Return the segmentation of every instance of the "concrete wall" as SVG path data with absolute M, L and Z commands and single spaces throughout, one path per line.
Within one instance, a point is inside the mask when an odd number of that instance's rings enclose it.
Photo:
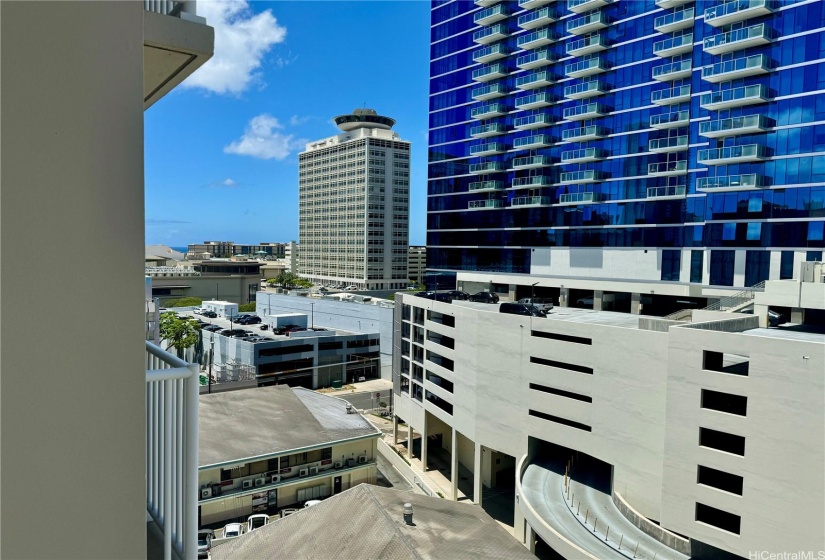
M 676 327 L 670 330 L 662 526 L 743 557 L 756 550 L 774 553 L 803 550 L 825 551 L 825 507 L 825 479 L 821 473 L 825 460 L 825 344 L 816 342 Z M 701 408 L 701 389 L 709 389 L 748 397 L 745 417 Z M 745 437 L 745 457 L 697 445 L 700 426 Z M 749 358 L 749 371 L 747 376 L 703 370 L 703 354 L 705 350 L 738 354 Z M 744 488 L 741 496 L 697 484 L 697 464 L 744 477 Z M 694 505 L 698 502 L 741 516 L 741 535 L 736 535 L 696 521 Z
M 185 297 L 198 297 L 204 300 L 219 299 L 241 304 L 249 302 L 249 285 L 259 285 L 262 275 L 245 276 L 241 275 L 225 276 L 210 276 L 152 277 L 152 285 L 156 288 L 162 288 L 168 286 L 188 286 L 184 288 L 172 288 L 172 295 L 166 296 L 157 296 L 161 301 L 161 306 L 167 300 Z
M 138 315 L 144 307 L 144 270 L 143 129 L 143 3 L 137 2 L 3 2 L 0 7 L 2 44 L 2 211 L 2 255 L 19 254 L 19 247 L 50 247 L 58 236 L 64 249 L 49 252 L 49 263 L 61 277 L 58 290 L 51 274 L 32 274 L 27 267 L 5 264 L 2 268 L 2 348 L 0 385 L 2 486 L 0 555 L 5 558 L 146 558 L 145 476 L 145 389 L 143 325 Z M 73 332 L 94 302 L 114 302 L 128 315 L 113 328 L 95 329 L 94 337 Z M 107 275 L 89 273 L 82 255 L 107 259 Z M 61 335 L 42 337 L 44 317 L 62 329 Z

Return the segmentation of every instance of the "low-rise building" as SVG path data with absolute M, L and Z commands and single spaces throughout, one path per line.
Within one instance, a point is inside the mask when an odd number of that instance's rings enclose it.
M 161 305 L 169 300 L 187 297 L 197 297 L 203 299 L 222 299 L 237 303 L 246 303 L 253 301 L 261 280 L 261 262 L 253 261 L 234 261 L 227 259 L 214 259 L 202 261 L 188 260 L 182 263 L 177 263 L 173 266 L 149 266 L 148 260 L 145 272 L 152 280 L 152 297 L 160 300 Z
M 375 482 L 377 445 L 381 432 L 361 415 L 352 411 L 345 401 L 301 388 L 271 387 L 201 395 L 199 406 L 200 425 L 198 482 L 200 491 L 199 508 L 200 526 L 219 524 L 238 519 L 245 520 L 250 514 L 272 512 L 277 508 L 338 494 L 358 484 Z
M 441 559 L 445 560 L 468 559 L 526 560 L 536 558 L 524 548 L 501 526 L 481 509 L 475 506 L 368 484 L 361 484 L 310 508 L 215 547 L 211 554 L 212 560 L 226 560 L 240 558 L 314 558 L 367 559 L 390 558 L 401 560 Z

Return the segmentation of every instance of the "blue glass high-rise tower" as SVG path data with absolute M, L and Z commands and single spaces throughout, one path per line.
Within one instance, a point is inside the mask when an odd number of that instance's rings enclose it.
M 432 3 L 428 212 L 428 268 L 432 270 L 489 271 L 512 273 L 590 274 L 725 286 L 750 286 L 767 279 L 791 278 L 802 260 L 821 260 L 825 239 L 825 8 L 822 0 L 787 2 L 752 0 L 713 2 L 677 0 L 453 1 Z

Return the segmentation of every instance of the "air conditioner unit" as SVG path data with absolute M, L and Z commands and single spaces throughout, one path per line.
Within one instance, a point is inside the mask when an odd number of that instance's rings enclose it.
M 201 498 L 208 498 L 212 496 L 212 489 L 210 488 L 201 488 Z
M 277 483 L 281 481 L 281 476 L 279 475 L 272 475 L 271 478 L 270 482 L 273 483 Z
M 310 467 L 309 469 L 309 473 L 310 475 L 314 475 L 318 474 L 319 470 L 319 468 L 317 467 Z
M 254 485 L 255 487 L 262 486 L 266 484 L 266 479 L 263 477 L 262 477 L 254 480 Z
M 251 479 L 247 479 L 249 480 L 244 480 L 242 483 L 242 488 L 245 489 L 253 488 L 253 480 Z
M 338 469 L 342 468 L 343 464 L 341 461 L 336 461 L 334 464 L 334 468 L 337 469 Z
M 362 455 L 358 457 L 358 464 L 366 464 L 367 462 L 367 457 L 366 455 Z
M 305 468 L 299 470 L 299 477 L 304 477 L 308 476 L 309 472 L 309 469 Z

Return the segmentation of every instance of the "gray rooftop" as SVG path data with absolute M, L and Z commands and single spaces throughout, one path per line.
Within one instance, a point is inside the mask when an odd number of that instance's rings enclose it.
M 534 326 L 546 321 L 561 321 L 593 324 L 625 328 L 638 329 L 640 315 L 608 311 L 597 311 L 577 308 L 556 306 L 548 313 L 547 318 L 533 317 Z M 478 310 L 498 313 L 500 305 L 466 301 L 454 300 L 451 304 Z
M 789 325 L 776 328 L 761 328 L 744 331 L 742 334 L 753 336 L 757 336 L 816 343 L 825 344 L 825 328 L 808 325 Z
M 359 414 L 347 414 L 345 401 L 301 388 L 290 388 L 284 385 L 200 395 L 199 408 L 199 463 L 201 467 L 286 452 L 295 449 L 334 443 L 338 441 L 372 435 L 378 436 L 380 431 Z
M 358 559 L 410 560 L 419 559 L 475 560 L 486 558 L 505 560 L 535 559 L 533 555 L 485 512 L 480 506 L 365 484 L 361 484 L 309 508 L 213 548 L 210 557 L 214 560 L 246 558 L 333 559 L 339 560 Z M 405 502 L 413 504 L 413 526 L 406 525 L 403 519 L 403 506 Z

